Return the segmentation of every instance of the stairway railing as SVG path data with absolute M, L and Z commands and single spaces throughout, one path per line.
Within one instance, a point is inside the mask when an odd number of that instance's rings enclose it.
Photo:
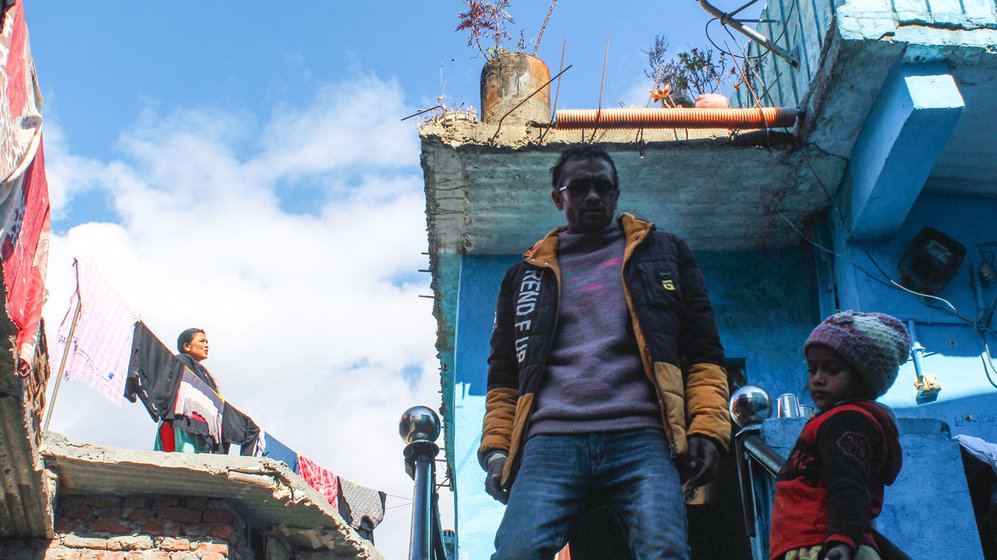
M 439 447 L 435 443 L 440 433 L 440 421 L 436 413 L 427 407 L 417 406 L 409 409 L 403 414 L 399 427 L 400 434 L 407 445 L 404 450 L 406 472 L 414 479 L 409 560 L 447 560 L 448 556 L 439 514 L 439 497 L 436 491 L 435 476 L 435 459 L 439 452 Z

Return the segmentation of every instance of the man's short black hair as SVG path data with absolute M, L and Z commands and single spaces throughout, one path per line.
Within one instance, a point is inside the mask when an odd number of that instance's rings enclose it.
M 558 160 L 550 170 L 552 177 L 552 189 L 557 190 L 559 186 L 563 168 L 566 163 L 571 160 L 591 160 L 601 158 L 608 162 L 612 170 L 613 181 L 615 186 L 619 189 L 619 184 L 617 172 L 615 164 L 608 152 L 603 148 L 594 144 L 584 143 L 573 145 L 562 151 Z

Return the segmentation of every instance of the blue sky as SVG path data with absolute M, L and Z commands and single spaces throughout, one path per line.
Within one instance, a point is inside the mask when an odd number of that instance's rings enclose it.
M 412 107 L 432 106 L 441 91 L 441 64 L 446 78 L 445 92 L 455 101 L 478 105 L 478 79 L 482 58 L 465 45 L 465 33 L 454 33 L 461 4 L 454 0 L 395 2 L 291 1 L 286 4 L 224 1 L 182 4 L 113 0 L 102 2 L 99 10 L 79 2 L 29 2 L 26 9 L 36 61 L 46 98 L 46 113 L 72 132 L 71 142 L 81 155 L 104 156 L 112 149 L 121 127 L 133 123 L 142 110 L 151 106 L 165 112 L 177 107 L 214 107 L 257 119 L 273 112 L 307 103 L 316 87 L 366 73 L 398 82 Z M 606 102 L 644 102 L 624 98 L 640 81 L 645 60 L 641 53 L 659 32 L 669 36 L 674 49 L 708 45 L 702 29 L 709 17 L 694 0 L 619 1 L 563 0 L 556 7 L 538 53 L 556 73 L 563 43 L 567 39 L 566 64 L 575 65 L 564 78 L 561 93 L 562 107 L 593 107 L 597 104 L 605 41 L 611 39 L 606 78 Z M 509 30 L 534 38 L 550 4 L 536 0 L 514 1 L 509 10 L 516 20 Z M 719 7 L 734 8 L 737 3 L 715 2 Z M 728 37 L 713 25 L 713 37 Z
M 50 336 L 68 309 L 72 257 L 92 258 L 131 306 L 165 342 L 193 324 L 207 329 L 213 352 L 205 364 L 219 380 L 225 395 L 293 448 L 348 478 L 404 497 L 411 494 L 411 483 L 403 473 L 397 419 L 408 405 L 439 405 L 439 384 L 431 303 L 428 275 L 416 272 L 427 265 L 422 173 L 416 124 L 399 120 L 447 95 L 449 104 L 479 106 L 478 82 L 482 60 L 456 31 L 460 2 L 229 1 L 175 3 L 110 0 L 98 3 L 27 1 L 25 7 L 34 59 L 44 98 L 46 153 L 54 216 L 46 314 Z M 610 39 L 604 105 L 644 104 L 650 83 L 641 73 L 647 61 L 641 53 L 659 32 L 669 36 L 674 50 L 708 45 L 702 28 L 709 18 L 694 0 L 622 1 L 560 0 L 538 52 L 555 74 L 566 39 L 565 63 L 574 65 L 562 82 L 559 107 L 596 107 L 606 39 Z M 74 439 L 124 447 L 151 447 L 154 426 L 139 406 L 114 407 L 72 381 L 64 384 L 51 427 Z M 389 499 L 390 514 L 378 532 L 378 545 L 389 559 L 405 554 L 409 514 L 404 498 Z M 534 38 L 550 4 L 521 0 L 511 4 L 512 34 Z M 727 35 L 714 25 L 714 37 Z

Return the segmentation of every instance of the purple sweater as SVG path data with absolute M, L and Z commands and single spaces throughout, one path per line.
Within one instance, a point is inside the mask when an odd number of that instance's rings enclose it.
M 619 431 L 661 426 L 660 412 L 654 390 L 644 371 L 637 347 L 629 330 L 629 314 L 623 289 L 622 264 L 625 244 L 624 233 L 615 221 L 598 232 L 577 234 L 559 233 L 558 260 L 561 271 L 561 293 L 557 332 L 547 364 L 547 380 L 538 392 L 536 406 L 531 418 L 530 436 L 541 434 L 570 434 Z

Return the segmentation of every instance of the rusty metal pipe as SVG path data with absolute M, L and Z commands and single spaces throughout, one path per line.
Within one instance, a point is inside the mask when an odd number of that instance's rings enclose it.
M 784 128 L 794 126 L 798 113 L 795 109 L 783 108 L 761 107 L 757 108 L 628 108 L 592 109 L 566 109 L 557 111 L 554 126 L 560 130 L 572 130 L 597 127 L 605 129 L 671 128 L 712 129 L 743 129 Z

